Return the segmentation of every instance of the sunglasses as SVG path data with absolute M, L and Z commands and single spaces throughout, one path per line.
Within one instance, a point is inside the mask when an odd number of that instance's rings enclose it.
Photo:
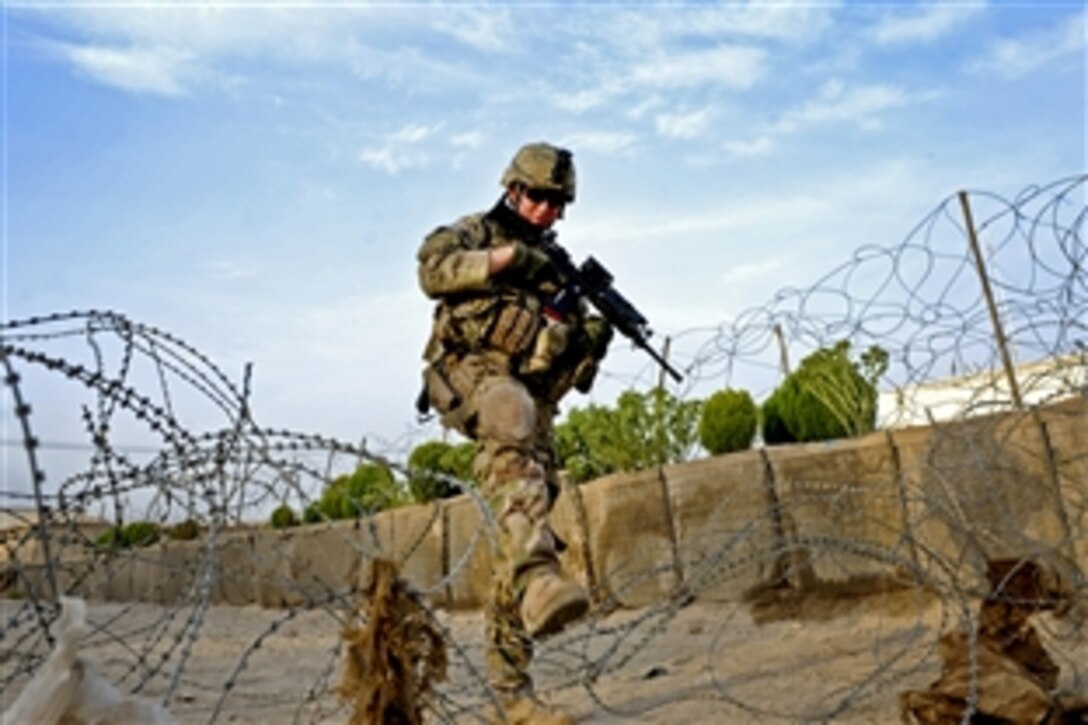
M 561 190 L 537 188 L 530 187 L 525 189 L 525 194 L 533 203 L 547 203 L 554 208 L 559 208 L 564 206 L 567 202 L 567 195 Z

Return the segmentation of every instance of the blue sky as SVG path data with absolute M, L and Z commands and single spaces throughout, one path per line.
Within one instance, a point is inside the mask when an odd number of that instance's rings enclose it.
M 431 308 L 415 284 L 414 252 L 429 229 L 494 202 L 503 165 L 522 142 L 544 139 L 572 147 L 579 174 L 579 198 L 558 231 L 577 259 L 590 252 L 613 269 L 619 288 L 647 314 L 659 339 L 720 324 L 786 286 L 807 286 L 865 244 L 894 245 L 938 202 L 962 187 L 1007 193 L 1085 170 L 1085 2 L 809 3 L 185 3 L 65 3 L 7 2 L 4 11 L 4 145 L 3 313 L 7 320 L 74 309 L 111 309 L 179 336 L 240 378 L 244 363 L 253 362 L 254 410 L 259 423 L 379 444 L 421 435 L 411 411 Z M 607 380 L 592 398 L 574 397 L 573 404 L 610 400 L 622 387 L 653 383 L 643 359 L 620 346 L 606 364 Z M 75 415 L 52 392 L 30 390 L 41 417 Z M 676 360 L 704 341 L 691 334 L 677 340 Z M 60 423 L 42 438 L 69 437 Z

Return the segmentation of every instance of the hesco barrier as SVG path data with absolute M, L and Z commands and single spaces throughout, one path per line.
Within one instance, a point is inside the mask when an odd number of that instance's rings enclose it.
M 908 562 L 931 581 L 980 586 L 987 558 L 1040 555 L 1077 580 L 1088 566 L 1088 403 L 1079 399 L 1027 412 L 979 417 L 944 425 L 878 432 L 856 439 L 764 448 L 629 474 L 612 475 L 578 486 L 565 486 L 552 514 L 552 525 L 567 547 L 562 556 L 566 569 L 589 587 L 600 605 L 638 607 L 687 591 L 709 600 L 738 601 L 773 580 L 796 588 L 830 586 L 849 591 L 891 581 Z M 295 607 L 358 584 L 373 556 L 393 558 L 407 582 L 436 606 L 469 608 L 481 605 L 490 577 L 490 535 L 478 498 L 466 495 L 429 505 L 403 507 L 363 519 L 302 526 L 284 530 L 250 528 L 221 531 L 210 550 L 208 541 L 166 541 L 151 547 L 96 553 L 58 533 L 59 551 L 53 551 L 64 590 L 95 600 L 170 603 L 185 594 L 198 576 L 209 577 L 213 603 Z M 32 543 L 15 554 L 24 568 L 41 565 L 41 554 Z

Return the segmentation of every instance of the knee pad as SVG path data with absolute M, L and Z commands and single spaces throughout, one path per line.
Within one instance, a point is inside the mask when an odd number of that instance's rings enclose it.
M 510 444 L 528 443 L 533 437 L 537 420 L 536 404 L 524 385 L 512 378 L 499 377 L 485 380 L 481 385 L 476 397 L 477 419 L 477 437 L 484 440 L 490 439 Z

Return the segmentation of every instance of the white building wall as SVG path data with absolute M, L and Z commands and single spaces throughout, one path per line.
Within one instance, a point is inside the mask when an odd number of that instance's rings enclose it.
M 1010 410 L 1014 407 L 1007 376 L 1002 368 L 879 392 L 878 398 L 877 428 L 900 428 Z M 1088 394 L 1088 361 L 1084 355 L 1068 355 L 1016 366 L 1015 375 L 1024 405 L 1036 405 Z

